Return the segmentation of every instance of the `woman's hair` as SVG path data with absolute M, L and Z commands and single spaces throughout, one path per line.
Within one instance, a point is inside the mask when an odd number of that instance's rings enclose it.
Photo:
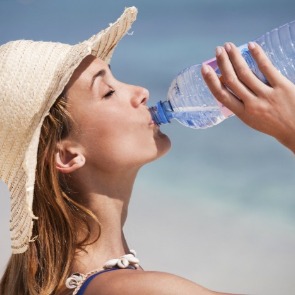
M 91 243 L 90 238 L 90 227 L 88 222 L 89 218 L 93 219 L 99 224 L 94 215 L 87 209 L 69 197 L 69 190 L 64 176 L 57 171 L 55 163 L 55 157 L 57 150 L 57 143 L 61 140 L 67 137 L 71 129 L 71 119 L 69 114 L 66 109 L 66 99 L 61 95 L 51 109 L 49 114 L 45 119 L 41 131 L 38 153 L 33 208 L 33 212 L 38 218 L 33 227 L 33 236 L 37 237 L 35 242 L 30 243 L 27 252 L 20 254 L 13 254 L 9 261 L 5 272 L 1 280 L 0 289 L 0 295 L 6 295 L 63 294 L 65 291 L 65 280 L 70 274 L 71 268 L 71 264 L 78 249 L 83 250 L 84 246 Z M 100 237 L 98 236 L 95 241 Z

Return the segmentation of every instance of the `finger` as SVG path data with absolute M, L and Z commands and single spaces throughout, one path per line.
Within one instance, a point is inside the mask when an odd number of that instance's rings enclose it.
M 252 91 L 245 85 L 239 79 L 239 78 L 236 73 L 233 65 L 226 51 L 223 47 L 217 47 L 216 52 L 216 57 L 218 66 L 222 76 L 222 81 L 226 87 L 227 87 L 240 99 L 245 102 L 248 100 L 253 100 L 255 97 Z M 241 55 L 239 59 L 242 59 Z M 227 50 L 231 51 L 230 48 Z
M 284 82 L 285 78 L 274 66 L 263 50 L 258 44 L 254 42 L 249 42 L 248 47 L 260 70 L 264 75 L 268 81 L 270 85 L 274 87 Z
M 249 90 L 258 96 L 259 96 L 264 93 L 268 90 L 269 86 L 268 86 L 256 77 L 256 76 L 249 67 L 246 61 L 241 54 L 240 50 L 232 43 L 226 43 L 225 45 L 225 49 L 233 66 L 233 67 L 238 78 Z M 247 95 L 247 93 L 244 94 Z
M 216 99 L 222 104 L 229 109 L 238 116 L 243 114 L 244 110 L 244 104 L 231 93 L 220 81 L 217 75 L 211 67 L 205 64 L 204 64 L 201 71 L 204 79 L 210 90 Z

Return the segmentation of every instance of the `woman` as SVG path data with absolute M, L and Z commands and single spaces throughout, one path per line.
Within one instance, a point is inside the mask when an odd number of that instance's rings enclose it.
M 143 271 L 134 251 L 130 249 L 124 237 L 123 228 L 126 218 L 133 185 L 138 171 L 141 166 L 162 156 L 169 150 L 170 141 L 153 122 L 147 107 L 148 91 L 141 87 L 126 84 L 119 81 L 113 76 L 108 64 L 114 48 L 136 17 L 136 8 L 128 8 L 118 20 L 107 29 L 80 44 L 73 46 L 55 43 L 20 41 L 9 43 L 0 47 L 1 63 L 1 110 L 0 116 L 1 136 L 0 177 L 7 183 L 11 193 L 11 229 L 13 253 L 1 282 L 1 294 L 131 294 L 223 294 L 209 290 L 182 278 L 166 273 Z M 243 115 L 236 105 L 232 106 L 234 98 L 209 69 L 204 68 L 203 73 L 208 84 L 217 97 L 239 114 L 244 120 L 259 119 L 255 114 Z M 235 73 L 225 52 L 222 48 L 218 59 L 226 83 Z M 242 61 L 232 44 L 231 57 L 234 67 Z M 285 83 L 279 90 L 289 92 L 293 86 Z M 258 58 L 264 53 L 258 48 L 253 51 Z M 274 80 L 284 79 L 276 72 Z M 255 78 L 251 76 L 247 85 L 252 83 Z M 235 93 L 245 86 L 239 84 Z M 286 137 L 289 130 L 281 130 Z M 265 73 L 270 69 L 272 65 L 267 65 Z M 282 138 L 277 138 L 291 148 Z M 249 95 L 242 96 L 245 102 Z

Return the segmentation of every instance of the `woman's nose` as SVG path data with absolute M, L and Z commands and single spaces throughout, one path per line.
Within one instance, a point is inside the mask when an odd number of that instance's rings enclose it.
M 137 107 L 143 104 L 143 105 L 147 105 L 146 104 L 149 98 L 149 91 L 145 88 L 138 86 L 132 86 L 134 87 L 133 91 L 132 100 L 131 102 L 134 107 Z

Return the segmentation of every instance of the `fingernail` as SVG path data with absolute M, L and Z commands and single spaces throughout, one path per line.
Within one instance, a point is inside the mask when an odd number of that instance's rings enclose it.
M 203 64 L 202 69 L 203 74 L 206 75 L 209 71 L 209 66 L 205 64 Z
M 222 52 L 222 49 L 219 45 L 216 49 L 216 56 L 220 56 Z
M 231 51 L 231 47 L 230 43 L 227 42 L 227 44 L 226 42 L 224 46 L 226 51 L 229 52 Z
M 255 47 L 255 43 L 253 42 L 249 42 L 248 45 L 249 50 L 250 49 L 254 49 Z

